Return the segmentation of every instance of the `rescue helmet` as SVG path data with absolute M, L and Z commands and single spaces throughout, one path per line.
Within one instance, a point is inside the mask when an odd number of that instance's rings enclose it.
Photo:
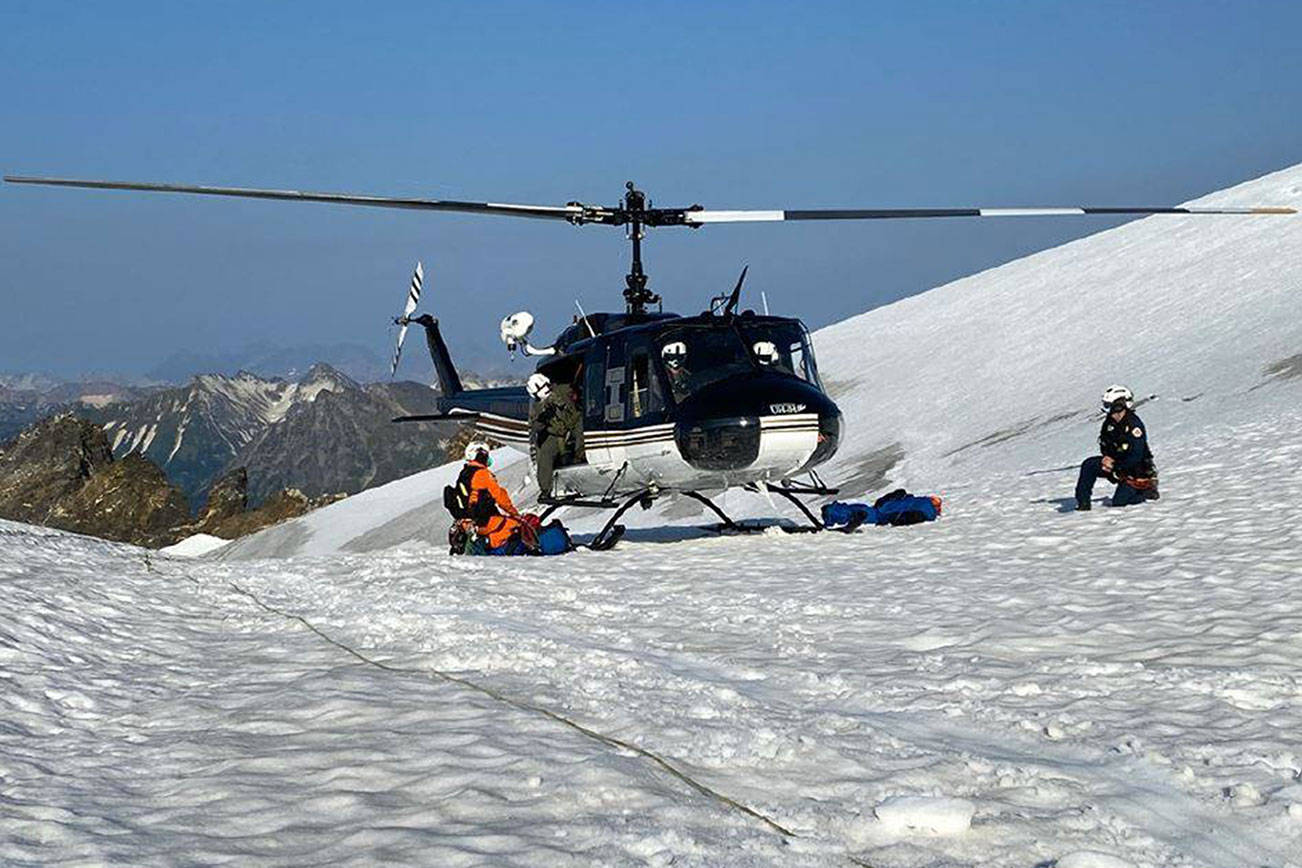
M 666 344 L 661 351 L 662 358 L 667 365 L 672 368 L 678 367 L 685 361 L 687 353 L 687 347 L 685 343 L 680 341 L 676 341 Z
M 543 400 L 548 396 L 551 390 L 551 381 L 545 374 L 539 373 L 534 373 L 527 379 L 526 389 L 529 395 L 536 400 Z
M 942 513 L 943 505 L 942 497 L 933 495 L 929 498 L 935 509 L 938 516 Z
M 1123 385 L 1115 384 L 1104 389 L 1102 396 L 1102 406 L 1105 412 L 1113 412 L 1119 409 L 1134 409 L 1134 396 L 1132 390 Z
M 465 461 L 482 463 L 486 466 L 491 466 L 491 451 L 489 446 L 483 441 L 471 441 L 466 447 L 464 455 Z
M 769 365 L 776 364 L 780 357 L 776 345 L 770 341 L 759 341 L 753 344 L 752 351 L 758 362 L 762 365 Z

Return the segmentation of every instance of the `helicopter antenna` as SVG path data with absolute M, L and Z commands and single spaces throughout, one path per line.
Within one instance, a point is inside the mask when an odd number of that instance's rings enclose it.
M 596 337 L 596 334 L 579 300 L 576 297 L 575 303 L 581 318 L 588 330 L 591 337 Z
M 748 269 L 748 265 L 744 266 L 734 289 L 728 299 L 723 311 L 725 317 L 731 316 L 735 310 L 739 300 L 742 288 Z
M 769 307 L 766 294 L 764 291 L 761 291 L 761 295 L 765 317 L 769 315 Z

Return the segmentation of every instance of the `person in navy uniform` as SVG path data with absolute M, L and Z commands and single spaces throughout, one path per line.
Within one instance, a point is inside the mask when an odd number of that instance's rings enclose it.
M 1148 443 L 1146 427 L 1133 411 L 1134 403 L 1133 391 L 1122 385 L 1113 385 L 1104 390 L 1101 403 L 1106 414 L 1099 435 L 1100 454 L 1087 459 L 1082 463 L 1075 493 L 1077 510 L 1091 509 L 1091 496 L 1096 480 L 1101 477 L 1118 484 L 1111 502 L 1111 506 L 1127 506 L 1158 498 L 1156 470 Z

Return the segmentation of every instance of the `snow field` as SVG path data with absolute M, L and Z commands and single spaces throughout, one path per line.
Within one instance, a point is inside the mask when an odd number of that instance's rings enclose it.
M 626 543 L 607 555 L 582 552 L 549 562 L 447 558 L 439 545 L 410 545 L 382 553 L 244 562 L 146 558 L 139 549 L 6 524 L 0 600 L 7 613 L 0 711 L 0 789 L 10 810 L 0 822 L 0 860 L 35 861 L 51 847 L 70 861 L 453 864 L 589 864 L 892 865 L 966 864 L 1299 865 L 1299 643 L 1302 609 L 1287 592 L 1302 572 L 1297 535 L 1302 478 L 1277 475 L 1279 450 L 1302 441 L 1302 413 L 1281 409 L 1297 386 L 1282 384 L 1248 396 L 1253 422 L 1160 440 L 1170 472 L 1163 501 L 1123 512 L 1061 513 L 1044 474 L 1013 473 L 973 484 L 937 524 L 846 535 L 701 538 Z M 596 740 L 522 705 L 543 709 L 658 756 L 694 780 L 792 831 L 791 839 L 669 774 L 645 756 Z M 261 609 L 232 584 L 391 669 L 366 664 L 292 620 Z M 1212 457 L 1242 442 L 1253 444 L 1211 471 Z M 437 677 L 438 672 L 487 688 L 503 700 Z
M 847 438 L 826 476 L 871 497 L 896 484 L 945 497 L 945 517 L 932 525 L 841 534 L 716 537 L 696 529 L 704 515 L 678 502 L 628 514 L 633 528 L 617 549 L 545 560 L 447 557 L 438 498 L 456 468 L 442 468 L 363 494 L 198 558 L 146 557 L 140 550 L 5 523 L 0 536 L 0 861 L 307 864 L 845 865 L 914 866 L 1302 866 L 1302 597 L 1302 381 L 1286 362 L 1302 351 L 1302 223 L 1274 220 L 1165 218 L 1138 222 L 1001 267 L 818 332 L 819 363 L 847 417 Z M 1077 464 L 1095 450 L 1098 390 L 1116 380 L 1135 387 L 1162 475 L 1161 501 L 1110 511 L 1102 484 L 1092 513 L 1069 512 Z M 1202 201 L 1296 204 L 1302 197 L 1302 169 L 1294 167 Z M 737 515 L 773 514 L 762 498 L 733 492 L 722 500 Z M 522 463 L 502 456 L 507 485 L 527 492 Z M 1120 326 L 1098 310 L 1134 311 Z
M 73 537 L 26 536 L 6 523 L 6 564 L 0 571 L 7 618 L 3 648 L 0 745 L 0 862 L 44 865 L 53 854 L 61 863 L 202 864 L 230 860 L 263 864 L 630 864 L 668 864 L 655 854 L 755 850 L 764 865 L 780 858 L 781 838 L 734 815 L 637 760 L 530 713 L 428 675 L 366 665 L 293 622 L 264 611 L 221 582 L 194 583 L 166 563 L 151 568 L 139 550 Z
M 1031 865 L 1077 851 L 1107 851 L 1136 865 L 1296 864 L 1302 826 L 1288 813 L 1302 761 L 1293 735 L 1302 725 L 1296 665 L 1302 609 L 1285 590 L 1302 574 L 1298 529 L 1302 477 L 1278 475 L 1280 451 L 1302 441 L 1302 413 L 1283 408 L 1296 385 L 1255 391 L 1234 408 L 1254 423 L 1199 431 L 1174 417 L 1202 411 L 1178 401 L 1159 455 L 1170 467 L 1163 501 L 1126 511 L 1059 512 L 1075 475 L 1016 472 L 971 482 L 936 525 L 852 535 L 731 537 L 625 543 L 608 555 L 579 552 L 555 562 L 449 559 L 435 546 L 364 556 L 258 562 L 202 565 L 202 576 L 238 577 L 273 605 L 311 615 L 345 641 L 423 668 L 459 673 L 675 760 L 713 788 L 794 830 L 821 865 L 839 851 L 885 865 L 926 864 L 934 856 L 993 865 Z M 900 796 L 969 800 L 975 807 L 970 831 L 943 839 L 920 827 L 882 825 L 875 808 Z

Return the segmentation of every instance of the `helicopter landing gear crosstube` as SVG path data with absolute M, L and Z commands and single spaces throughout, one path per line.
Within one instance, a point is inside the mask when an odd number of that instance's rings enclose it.
M 791 486 L 781 486 L 770 483 L 765 483 L 765 490 L 782 496 L 796 506 L 806 517 L 810 523 L 810 527 L 790 528 L 788 532 L 820 532 L 826 529 L 822 521 L 812 513 L 808 507 L 795 496 L 799 494 L 818 496 L 835 494 L 837 489 L 829 489 L 821 487 Z
M 614 513 L 603 527 L 585 547 L 595 551 L 605 551 L 613 547 L 624 534 L 624 526 L 616 523 L 633 505 L 641 505 L 642 509 L 649 509 L 657 495 L 652 490 L 646 489 L 635 494 L 622 501 L 608 499 L 594 500 L 586 500 L 581 498 L 549 499 L 549 505 L 540 518 L 544 521 L 554 512 L 564 506 L 601 509 L 615 509 Z
M 540 518 L 544 521 L 560 508 L 566 506 L 596 509 L 615 509 L 614 513 L 586 547 L 596 551 L 604 551 L 613 547 L 623 535 L 624 527 L 617 521 L 636 504 L 647 510 L 662 492 L 646 488 L 621 501 L 607 498 L 595 500 L 578 497 L 545 500 L 548 505 Z M 765 482 L 763 490 L 757 485 L 747 486 L 747 490 L 758 492 L 765 491 L 780 495 L 798 507 L 809 521 L 809 526 L 788 527 L 779 525 L 783 531 L 790 533 L 816 533 L 825 530 L 824 525 L 796 495 L 827 496 L 837 494 L 837 489 L 821 486 L 776 485 Z M 720 519 L 720 523 L 713 528 L 719 532 L 749 533 L 763 531 L 762 527 L 737 523 L 707 496 L 695 491 L 678 491 L 677 493 L 697 501 L 713 511 Z
M 809 522 L 809 526 L 778 526 L 786 533 L 817 533 L 826 529 L 824 525 L 796 495 L 827 496 L 836 494 L 838 490 L 820 485 L 816 486 L 778 485 L 766 482 L 762 489 L 756 484 L 745 486 L 746 490 L 757 492 L 768 492 L 778 494 L 792 503 L 805 515 Z M 708 498 L 697 492 L 679 492 L 705 505 L 721 518 L 722 523 L 715 528 L 719 531 L 744 532 L 762 532 L 762 526 L 739 524 L 733 520 Z

